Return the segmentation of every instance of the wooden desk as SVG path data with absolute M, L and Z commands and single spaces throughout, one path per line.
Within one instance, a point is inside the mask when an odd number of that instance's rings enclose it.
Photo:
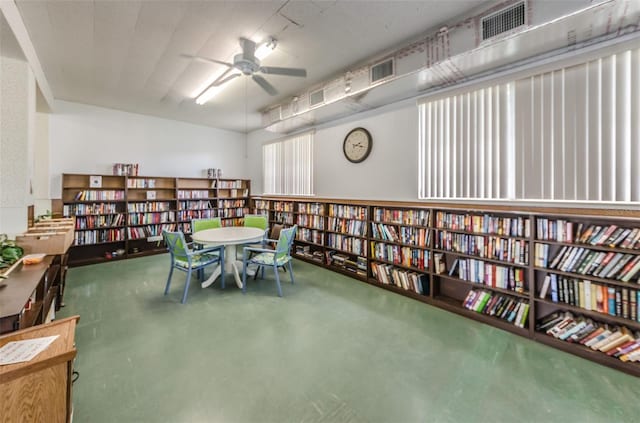
M 45 323 L 50 312 L 53 301 L 56 297 L 59 285 L 53 284 L 60 276 L 61 265 L 54 263 L 54 256 L 46 256 L 41 263 L 29 265 L 19 264 L 10 274 L 8 279 L 0 281 L 0 334 L 5 333 L 39 324 Z M 35 301 L 32 302 L 30 310 L 24 310 L 25 305 L 35 291 Z
M 79 316 L 67 318 L 0 336 L 0 347 L 9 342 L 55 335 L 60 335 L 49 347 L 29 362 L 0 366 L 0 422 L 40 422 L 57 423 L 70 422 L 72 411 L 72 381 L 73 361 L 77 352 L 74 345 L 75 329 Z

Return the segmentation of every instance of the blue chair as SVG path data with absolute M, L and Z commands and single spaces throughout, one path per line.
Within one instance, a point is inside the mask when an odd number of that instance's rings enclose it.
M 281 231 L 278 240 L 267 240 L 270 242 L 277 242 L 275 249 L 245 247 L 243 250 L 243 293 L 246 293 L 246 286 L 247 266 L 251 264 L 257 264 L 258 268 L 256 272 L 261 270 L 264 279 L 264 267 L 269 266 L 273 267 L 277 285 L 278 295 L 282 298 L 282 293 L 278 268 L 288 265 L 292 285 L 294 282 L 294 277 L 291 263 L 292 259 L 291 254 L 291 250 L 297 229 L 297 225 L 294 226 Z M 253 252 L 258 254 L 251 256 Z
M 186 241 L 182 232 L 175 232 L 163 231 L 163 237 L 171 255 L 171 267 L 164 293 L 164 296 L 168 294 L 174 269 L 176 269 L 187 272 L 187 276 L 182 299 L 182 305 L 186 302 L 192 271 L 198 271 L 210 265 L 219 263 L 221 267 L 221 285 L 224 290 L 224 246 L 218 246 L 196 250 L 192 250 Z

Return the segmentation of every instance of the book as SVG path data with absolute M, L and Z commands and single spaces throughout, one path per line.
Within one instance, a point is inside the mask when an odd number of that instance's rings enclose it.
M 547 274 L 544 279 L 544 281 L 542 287 L 540 291 L 539 297 L 541 298 L 545 298 L 551 281 L 551 275 L 549 274 Z

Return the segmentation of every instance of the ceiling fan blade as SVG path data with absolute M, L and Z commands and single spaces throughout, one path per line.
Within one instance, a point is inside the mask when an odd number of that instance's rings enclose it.
M 255 57 L 256 44 L 254 41 L 244 38 L 240 38 L 240 42 L 243 54 L 245 58 L 250 60 Z
M 241 74 L 237 73 L 235 74 L 233 74 L 225 78 L 215 82 L 213 85 L 215 86 L 219 86 L 227 82 L 236 78 L 237 77 L 241 76 Z
M 227 66 L 231 68 L 233 67 L 233 64 L 226 62 L 208 58 L 193 55 L 181 54 L 182 57 L 207 63 L 212 63 L 219 64 Z
M 274 67 L 264 66 L 259 69 L 263 74 L 281 75 L 299 77 L 306 77 L 307 75 L 306 69 L 298 68 Z
M 258 75 L 253 74 L 252 79 L 265 90 L 268 94 L 272 95 L 272 96 L 277 94 L 278 93 L 276 89 L 267 81 L 265 79 Z

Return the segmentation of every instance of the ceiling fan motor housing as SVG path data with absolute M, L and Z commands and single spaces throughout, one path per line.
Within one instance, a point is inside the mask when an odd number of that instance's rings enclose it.
M 247 56 L 244 52 L 238 54 L 234 56 L 234 67 L 241 71 L 244 75 L 250 75 L 254 73 L 259 71 L 260 67 L 260 61 L 254 56 Z

